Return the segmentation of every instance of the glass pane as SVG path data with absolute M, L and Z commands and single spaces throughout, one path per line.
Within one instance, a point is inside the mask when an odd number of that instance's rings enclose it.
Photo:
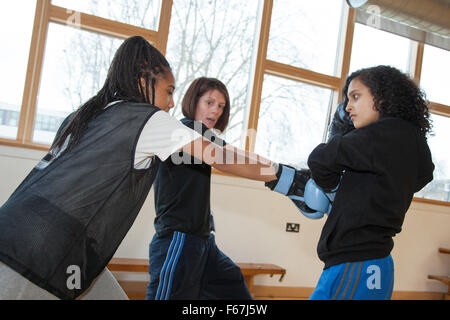
M 255 152 L 272 160 L 297 167 L 307 168 L 307 158 L 311 152 L 323 139 L 328 109 L 332 94 L 331 90 L 272 76 L 266 75 L 264 81 L 256 141 Z
M 303 0 L 276 0 L 273 5 L 270 33 L 267 55 L 267 59 L 331 75 L 335 75 L 335 65 L 338 48 L 338 44 L 342 11 L 343 5 L 342 1 L 330 0 L 317 1 Z
M 125 23 L 153 30 L 157 30 L 159 22 L 161 0 L 100 0 L 52 0 L 52 4 L 58 6 L 63 7 L 68 9 L 68 13 L 72 13 L 71 10 L 82 12 L 108 19 Z
M 420 82 L 427 95 L 427 99 L 431 101 L 443 104 L 450 105 L 450 92 L 449 88 L 450 76 L 450 51 L 448 51 L 431 46 L 425 45 L 422 69 L 421 78 Z
M 433 131 L 436 135 L 428 137 L 428 142 L 432 155 L 433 162 L 435 166 L 434 175 L 434 179 L 423 189 L 414 196 L 443 201 L 450 201 L 450 153 L 448 140 L 450 136 L 450 118 L 448 117 L 432 114 L 431 116 L 433 123 Z
M 24 0 L 19 1 L 11 1 L 4 3 L 0 12 L 0 36 L 2 43 L 0 53 L 0 68 L 1 72 L 0 79 L 0 137 L 16 139 L 17 134 L 17 130 L 26 74 L 34 18 L 36 1 Z
M 380 65 L 390 65 L 407 74 L 409 67 L 410 40 L 375 28 L 356 23 L 355 24 L 354 36 L 352 48 L 350 68 L 350 73 L 359 69 L 369 67 Z
M 173 4 L 167 50 L 167 58 L 172 67 L 176 81 L 175 99 L 175 106 L 170 113 L 179 118 L 183 117 L 181 111 L 181 101 L 185 92 L 194 79 L 202 76 L 218 78 L 226 85 L 229 92 L 231 103 L 230 121 L 223 137 L 226 142 L 237 147 L 241 146 L 241 138 L 248 91 L 248 83 L 249 79 L 258 8 L 258 1 L 248 1 L 232 0 L 228 1 L 210 0 L 175 0 Z
M 66 116 L 98 92 L 106 78 L 107 71 L 114 55 L 122 40 L 112 38 L 57 24 L 51 23 L 49 27 L 42 74 L 38 97 L 37 110 L 33 138 L 35 142 L 51 144 L 54 138 L 55 133 Z

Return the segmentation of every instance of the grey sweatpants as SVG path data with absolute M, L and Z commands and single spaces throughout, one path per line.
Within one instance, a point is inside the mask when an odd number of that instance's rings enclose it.
M 29 281 L 21 275 L 0 261 L 0 300 L 58 300 L 59 298 Z M 117 281 L 109 270 L 106 267 L 103 272 L 95 279 L 89 289 L 76 299 L 83 300 L 128 300 L 127 296 Z

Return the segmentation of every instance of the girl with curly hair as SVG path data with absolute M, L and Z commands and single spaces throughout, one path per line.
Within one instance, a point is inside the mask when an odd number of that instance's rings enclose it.
M 391 299 L 394 282 L 394 266 L 391 254 L 394 245 L 393 238 L 401 230 L 405 215 L 415 194 L 433 179 L 434 166 L 427 142 L 427 135 L 431 129 L 428 109 L 424 94 L 410 78 L 396 69 L 388 66 L 377 66 L 356 71 L 347 78 L 343 91 L 343 96 L 346 112 L 355 128 L 346 134 L 337 134 L 326 143 L 318 145 L 309 156 L 308 163 L 314 180 L 325 192 L 337 189 L 333 205 L 322 231 L 317 249 L 319 257 L 325 264 L 321 277 L 310 299 Z

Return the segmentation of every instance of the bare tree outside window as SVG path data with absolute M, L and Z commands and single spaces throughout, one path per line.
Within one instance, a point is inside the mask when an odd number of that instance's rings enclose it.
M 176 118 L 181 118 L 181 100 L 187 88 L 194 79 L 201 76 L 214 77 L 224 82 L 229 91 L 232 105 L 229 124 L 226 133 L 227 143 L 239 144 L 243 128 L 243 123 L 247 102 L 248 87 L 258 8 L 258 1 L 249 1 L 175 0 L 173 5 L 166 57 L 171 65 L 176 81 L 175 108 L 170 111 Z M 64 50 L 64 69 L 67 76 L 63 80 L 63 91 L 69 105 L 74 109 L 100 89 L 106 75 L 106 71 L 111 61 L 117 46 L 117 40 L 99 35 L 92 34 L 87 36 L 88 32 L 80 31 L 77 35 L 71 36 Z M 122 7 L 118 7 L 119 1 L 108 1 L 91 1 L 90 6 L 84 11 L 97 12 L 105 10 L 103 14 L 119 21 L 140 21 L 140 26 L 144 27 L 155 22 L 147 23 L 146 17 L 153 16 L 156 20 L 158 15 L 147 13 L 161 3 L 155 0 L 141 1 L 137 0 L 121 1 Z
M 37 117 L 40 121 L 35 122 L 33 141 L 50 144 L 59 126 L 66 116 L 98 92 L 105 80 L 109 66 L 116 51 L 122 42 L 122 40 L 83 30 L 76 26 L 68 26 L 51 23 L 49 27 L 43 70 L 37 106 Z M 77 10 L 90 14 L 95 14 L 106 18 L 147 28 L 154 28 L 158 25 L 160 8 L 160 0 L 84 0 L 80 1 L 56 0 L 51 4 L 66 7 L 70 12 Z M 49 122 L 54 124 L 50 126 L 41 124 Z
M 23 1 L 15 1 L 4 3 L 0 12 L 0 35 L 2 42 L 0 56 L 0 68 L 1 72 L 0 81 L 0 138 L 16 139 L 18 129 L 19 117 L 24 89 L 24 80 L 26 75 L 28 55 L 32 36 L 33 26 L 33 17 L 35 13 L 36 0 L 27 1 L 27 6 L 24 6 Z M 20 12 L 20 17 L 16 16 Z
M 246 132 L 245 115 L 248 110 L 252 75 L 251 65 L 256 55 L 259 18 L 262 0 L 241 1 L 237 0 L 173 0 L 166 57 L 172 66 L 176 82 L 175 107 L 170 114 L 181 119 L 181 100 L 187 88 L 194 79 L 201 76 L 214 77 L 224 82 L 230 92 L 231 104 L 230 123 L 224 134 L 224 140 L 233 145 L 243 147 L 241 141 Z M 103 84 L 111 61 L 122 40 L 79 29 L 80 27 L 50 23 L 38 96 L 33 141 L 50 144 L 60 124 L 66 116 L 94 95 Z M 332 94 L 331 90 L 270 75 L 265 75 L 261 100 L 255 148 L 256 152 L 271 159 L 304 168 L 309 153 L 313 147 L 324 140 L 324 134 Z M 316 2 L 301 0 L 276 0 L 273 7 L 267 59 L 325 74 L 336 75 L 336 57 L 342 6 L 343 1 L 327 0 Z M 70 12 L 79 11 L 149 29 L 157 30 L 162 0 L 52 0 L 52 4 L 67 8 Z M 445 140 L 448 117 L 434 116 L 436 136 L 429 139 L 436 167 L 434 182 L 417 195 L 438 200 L 449 201 L 450 189 L 448 170 L 448 154 Z M 0 122 L 0 136 L 14 137 L 17 130 L 21 94 L 5 89 L 1 99 Z M 431 79 L 444 83 L 433 70 L 441 70 L 443 64 L 442 57 L 427 47 L 425 51 L 423 69 L 423 86 L 427 88 L 433 99 L 446 103 L 446 95 L 439 90 L 432 91 L 428 88 L 443 88 L 431 83 Z M 364 51 L 365 45 L 358 47 L 358 31 L 363 30 L 357 24 L 350 66 L 363 66 L 374 61 Z M 386 56 L 386 63 L 405 60 Z M 397 50 L 407 59 L 408 50 Z M 394 41 L 390 47 L 396 48 L 399 41 Z M 6 68 L 15 63 L 4 63 Z M 11 78 L 14 85 L 19 82 Z M 5 61 L 12 58 L 11 53 Z
M 254 40 L 256 36 L 256 27 L 258 4 L 257 0 L 247 1 L 232 0 L 228 1 L 214 0 L 175 0 L 173 4 L 167 51 L 167 57 L 173 68 L 176 81 L 175 108 L 170 112 L 178 118 L 182 117 L 181 110 L 181 100 L 190 83 L 196 78 L 202 76 L 218 78 L 227 86 L 230 95 L 231 105 L 230 121 L 226 133 L 226 139 L 228 143 L 238 145 L 242 134 L 244 117 L 247 104 L 247 99 L 251 62 L 254 50 Z
M 58 6 L 66 8 L 71 11 L 77 12 L 81 12 L 128 24 L 152 30 L 156 30 L 158 26 L 161 4 L 161 0 L 52 0 L 52 4 Z
M 433 173 L 433 180 L 419 192 L 415 194 L 416 197 L 432 199 L 443 201 L 450 201 L 450 153 L 448 147 L 444 147 L 448 144 L 448 138 L 450 135 L 449 118 L 447 117 L 434 114 L 431 114 L 431 118 L 433 125 L 433 135 L 428 136 L 428 144 L 429 144 L 435 169 Z
M 321 88 L 299 82 L 267 75 L 264 80 L 256 143 L 255 152 L 267 157 L 272 160 L 297 167 L 306 168 L 308 155 L 322 140 L 325 127 L 328 108 L 332 91 L 328 89 Z
M 328 111 L 331 105 L 333 91 L 316 86 L 272 76 L 266 75 L 264 81 L 259 116 L 255 152 L 274 160 L 298 167 L 307 167 L 307 158 L 312 149 L 324 140 Z M 271 60 L 293 66 L 317 72 L 333 75 L 337 72 L 336 65 L 342 9 L 343 5 L 342 1 L 326 0 L 316 2 L 301 0 L 277 0 L 273 5 L 267 56 Z
M 41 143 L 51 144 L 57 130 L 65 117 L 98 92 L 105 80 L 109 65 L 115 52 L 122 41 L 117 39 L 63 25 L 50 23 L 49 27 L 43 66 L 37 102 L 36 118 L 41 120 L 34 122 L 33 141 Z M 52 125 L 41 125 L 47 123 L 52 123 Z
M 72 81 L 65 84 L 64 92 L 68 99 L 75 108 L 98 91 L 104 83 L 109 66 L 121 40 L 103 36 L 99 34 L 83 32 L 79 32 L 67 41 L 68 45 L 65 51 L 65 69 L 67 70 L 68 76 Z M 82 10 L 87 13 L 100 15 L 111 19 L 145 28 L 151 29 L 158 25 L 160 6 L 160 0 L 88 0 L 80 1 L 56 0 L 55 4 L 64 5 L 69 8 L 75 4 L 77 10 Z
M 224 134 L 224 138 L 228 143 L 242 147 L 242 137 L 245 133 L 244 117 L 248 107 L 248 101 L 252 59 L 255 55 L 255 39 L 260 38 L 256 30 L 260 5 L 260 1 L 174 0 L 171 18 L 166 56 L 171 64 L 176 81 L 175 106 L 170 112 L 179 119 L 183 117 L 181 111 L 181 100 L 191 82 L 197 77 L 204 76 L 217 78 L 226 84 L 230 94 L 231 108 L 229 125 Z M 312 146 L 321 142 L 329 103 L 330 92 L 314 86 L 309 86 L 294 82 L 273 79 L 265 82 L 260 111 L 260 125 L 257 136 L 257 151 L 266 156 L 295 164 L 305 164 L 307 156 Z M 75 109 L 98 91 L 104 80 L 107 70 L 118 44 L 118 40 L 100 35 L 78 30 L 65 32 L 64 59 L 61 59 L 65 73 L 58 78 L 68 105 Z M 110 1 L 91 1 L 81 9 L 91 13 L 102 12 L 102 15 L 124 22 L 137 22 L 144 27 L 157 21 L 147 22 L 148 17 L 156 16 L 148 13 L 152 8 L 159 7 L 159 1 Z M 287 27 L 280 22 L 281 17 L 275 17 L 271 30 L 271 39 L 276 47 L 272 52 L 282 52 L 286 49 L 280 45 L 286 42 L 278 36 Z M 319 27 L 315 26 L 310 30 L 296 29 L 291 31 L 292 41 L 300 40 L 307 47 L 308 39 L 312 39 L 316 47 L 321 42 L 314 38 L 314 34 Z M 291 45 L 282 60 L 286 63 L 307 66 L 302 61 L 302 45 Z M 319 64 L 321 58 L 319 49 L 317 57 L 308 56 L 307 60 Z M 318 98 L 320 107 L 315 102 Z M 62 3 L 68 0 L 57 0 Z M 337 38 L 332 41 L 337 44 Z

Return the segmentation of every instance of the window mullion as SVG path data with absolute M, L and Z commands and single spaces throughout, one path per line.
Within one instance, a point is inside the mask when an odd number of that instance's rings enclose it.
M 420 84 L 420 81 L 422 69 L 423 60 L 424 48 L 424 43 L 419 42 L 417 43 L 416 41 L 416 45 L 411 49 L 415 51 L 411 54 L 410 69 L 410 73 L 411 71 L 414 73 L 410 74 L 416 83 L 416 84 Z
M 344 49 L 342 61 L 342 65 L 340 77 L 341 83 L 340 88 L 343 88 L 350 69 L 350 64 L 352 49 L 354 33 L 356 14 L 356 10 L 353 8 L 349 8 L 347 22 L 345 38 Z
M 161 8 L 159 21 L 158 34 L 159 38 L 158 45 L 158 49 L 165 55 L 166 53 L 168 38 L 170 24 L 172 8 L 173 6 L 173 0 L 162 0 L 161 4 Z
M 258 124 L 259 113 L 264 76 L 266 65 L 266 59 L 270 30 L 271 16 L 273 4 L 273 0 L 264 0 L 263 10 L 259 30 L 259 37 L 256 61 L 254 68 L 250 107 L 246 120 L 247 124 L 247 132 L 245 144 L 245 150 L 253 152 L 255 147 L 256 139 L 256 132 Z
M 437 114 L 443 116 L 450 117 L 450 106 L 445 105 L 434 102 L 430 102 L 430 103 L 428 106 L 431 113 Z
M 48 30 L 49 14 L 50 0 L 37 0 L 36 10 L 31 43 L 23 96 L 18 128 L 17 140 L 22 143 L 26 143 L 31 142 L 35 115 L 37 97 L 42 66 L 46 39 Z

